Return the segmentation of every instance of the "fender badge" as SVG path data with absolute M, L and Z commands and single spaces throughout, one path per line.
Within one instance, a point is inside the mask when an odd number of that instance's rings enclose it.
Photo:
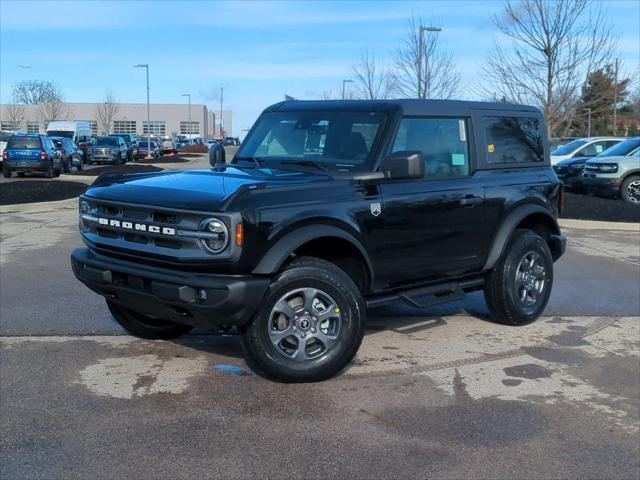
M 379 203 L 371 203 L 370 208 L 371 214 L 376 217 L 380 215 L 381 213 L 381 204 Z

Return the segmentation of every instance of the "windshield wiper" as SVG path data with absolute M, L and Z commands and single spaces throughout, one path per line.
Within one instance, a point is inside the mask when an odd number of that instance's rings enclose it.
M 288 160 L 280 162 L 284 165 L 291 164 L 295 165 L 312 166 L 316 168 L 325 172 L 329 172 L 329 169 L 324 165 L 318 162 L 311 160 Z
M 259 157 L 241 157 L 238 156 L 234 157 L 234 160 L 245 161 L 253 161 L 255 164 L 255 168 L 259 169 L 262 166 L 261 163 L 264 163 L 265 160 Z

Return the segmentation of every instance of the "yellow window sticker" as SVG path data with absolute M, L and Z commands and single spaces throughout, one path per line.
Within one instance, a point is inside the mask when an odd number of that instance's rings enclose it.
M 494 144 L 488 144 L 487 147 L 489 153 L 493 153 L 495 151 L 495 147 Z

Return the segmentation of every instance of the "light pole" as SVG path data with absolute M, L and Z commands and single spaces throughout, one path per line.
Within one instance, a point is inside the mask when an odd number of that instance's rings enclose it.
M 220 129 L 220 136 L 224 141 L 223 132 L 223 87 L 221 87 L 220 102 L 220 117 L 219 121 Z
M 344 100 L 345 98 L 346 88 L 345 88 L 347 83 L 353 83 L 353 80 L 349 79 L 343 79 L 342 82 L 342 99 Z
M 424 46 L 423 32 L 440 32 L 443 30 L 438 27 L 431 27 L 433 26 L 426 27 L 421 25 L 419 31 L 418 63 L 418 98 L 427 98 L 427 93 L 425 88 L 424 96 L 422 96 L 422 59 Z M 426 70 L 428 70 L 428 57 L 425 61 Z M 424 80 L 428 82 L 428 78 Z
M 189 135 L 193 133 L 192 131 L 191 116 L 191 94 L 189 93 L 185 93 L 180 96 L 184 96 L 188 97 L 188 131 Z M 189 136 L 190 140 L 189 143 L 191 143 L 191 136 Z
M 147 139 L 148 137 L 147 154 L 146 159 L 152 159 L 150 149 L 150 137 L 151 133 L 150 116 L 149 91 L 149 64 L 138 64 L 133 66 L 136 68 L 146 68 L 146 78 L 147 100 Z
M 587 137 L 591 137 L 591 108 L 588 108 L 584 110 L 588 113 L 588 132 Z

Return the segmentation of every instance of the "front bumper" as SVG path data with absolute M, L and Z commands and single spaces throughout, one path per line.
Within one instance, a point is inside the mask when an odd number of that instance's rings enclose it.
M 90 158 L 91 158 L 91 161 L 100 162 L 116 162 L 117 160 L 117 156 L 115 155 L 96 154 L 92 154 Z
M 208 328 L 218 328 L 222 326 L 242 326 L 250 320 L 268 288 L 270 282 L 268 278 L 248 275 L 244 276 L 218 275 L 202 273 L 176 271 L 102 256 L 86 248 L 78 248 L 71 253 L 71 262 L 74 275 L 91 290 L 130 310 L 187 325 Z
M 621 179 L 617 177 L 599 177 L 592 174 L 584 174 L 580 179 L 580 184 L 586 191 L 607 196 L 619 196 L 621 185 Z

